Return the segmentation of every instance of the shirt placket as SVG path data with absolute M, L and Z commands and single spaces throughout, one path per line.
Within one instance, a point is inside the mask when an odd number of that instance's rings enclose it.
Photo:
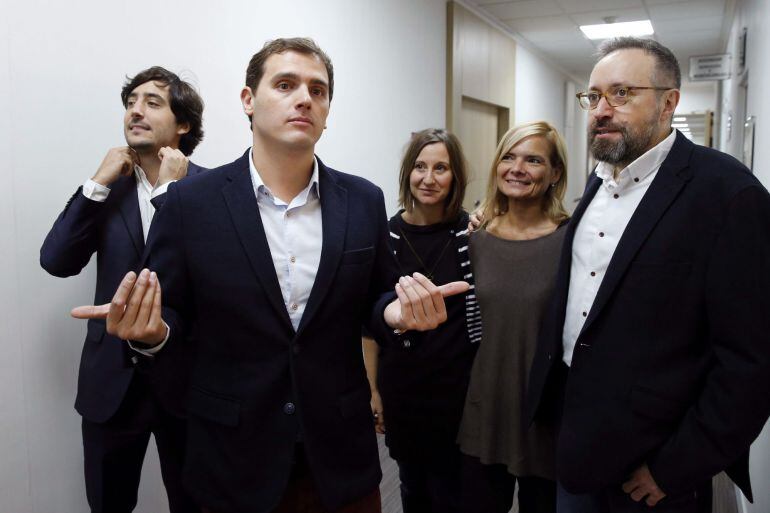
M 292 260 L 296 261 L 296 221 L 295 223 L 296 209 L 287 206 L 283 216 L 285 237 L 284 238 L 286 251 L 285 260 L 285 273 L 288 290 L 288 294 L 287 309 L 294 325 L 297 326 L 299 319 L 299 301 L 297 300 L 295 287 L 296 275 Z
M 140 208 L 140 214 L 142 218 L 142 226 L 144 238 L 146 240 L 154 211 L 154 207 L 151 202 L 151 191 L 152 189 L 144 176 L 139 181 L 139 186 L 141 191 L 139 195 L 139 199 L 141 202 L 143 208 Z
M 587 273 L 586 281 L 588 285 L 584 289 L 580 305 L 580 315 L 581 319 L 579 333 L 590 311 L 595 296 L 601 283 L 602 275 L 600 263 L 605 255 L 606 251 L 603 242 L 605 235 L 601 225 L 606 218 L 607 210 L 607 191 L 603 184 L 603 188 L 598 195 L 597 202 L 592 210 L 586 232 L 587 252 L 585 273 Z

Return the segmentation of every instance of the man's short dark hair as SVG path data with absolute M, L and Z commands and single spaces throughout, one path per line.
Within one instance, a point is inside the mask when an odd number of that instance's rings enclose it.
M 271 55 L 280 54 L 291 51 L 307 55 L 315 55 L 324 65 L 327 72 L 329 83 L 329 100 L 332 100 L 334 88 L 334 75 L 332 62 L 328 56 L 312 39 L 299 37 L 295 38 L 280 38 L 272 40 L 266 42 L 261 50 L 252 56 L 246 71 L 245 85 L 251 88 L 254 94 L 264 73 L 264 64 Z
M 180 151 L 186 156 L 190 155 L 203 138 L 202 117 L 204 106 L 203 100 L 192 85 L 182 79 L 176 74 L 160 66 L 154 66 L 140 72 L 133 77 L 128 77 L 121 92 L 122 103 L 126 108 L 130 94 L 139 86 L 150 81 L 158 83 L 168 88 L 170 101 L 170 107 L 176 119 L 177 123 L 181 125 L 185 124 L 189 125 L 189 131 L 181 136 L 179 146 Z
M 634 49 L 639 49 L 644 51 L 655 58 L 657 63 L 653 80 L 654 85 L 660 87 L 670 87 L 678 89 L 681 87 L 681 73 L 678 61 L 674 55 L 669 49 L 658 42 L 651 39 L 631 37 L 620 37 L 606 40 L 600 44 L 597 54 L 599 60 L 614 52 L 619 50 Z

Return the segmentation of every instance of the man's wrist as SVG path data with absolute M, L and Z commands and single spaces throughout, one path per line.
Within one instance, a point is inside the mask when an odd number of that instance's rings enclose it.
M 165 334 L 163 340 L 156 344 L 148 344 L 144 342 L 137 342 L 130 340 L 125 340 L 132 349 L 148 356 L 153 356 L 162 349 L 170 338 L 170 328 L 164 320 Z
M 154 344 L 128 339 L 126 341 L 133 347 L 138 349 L 147 350 L 155 348 L 159 344 Z
M 89 178 L 82 186 L 82 193 L 87 199 L 98 202 L 104 202 L 107 198 L 110 192 L 110 188 L 103 185 Z

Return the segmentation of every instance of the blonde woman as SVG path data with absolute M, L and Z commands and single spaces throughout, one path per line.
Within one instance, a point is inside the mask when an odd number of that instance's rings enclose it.
M 554 286 L 561 247 L 568 215 L 562 204 L 567 178 L 567 162 L 564 142 L 554 127 L 542 121 L 518 125 L 507 132 L 499 143 L 490 172 L 481 228 L 470 236 L 471 261 L 474 271 L 476 297 L 481 308 L 482 340 L 474 362 L 458 438 L 464 456 L 462 490 L 464 512 L 505 513 L 511 509 L 515 485 L 519 485 L 519 512 L 524 513 L 555 512 L 555 439 L 552 430 L 538 425 L 524 426 L 523 401 L 541 322 Z

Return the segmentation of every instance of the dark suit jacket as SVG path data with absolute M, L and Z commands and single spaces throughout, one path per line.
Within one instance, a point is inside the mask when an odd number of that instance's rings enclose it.
M 397 279 L 396 261 L 388 248 L 388 232 L 382 191 L 366 180 L 327 168 L 319 160 L 319 182 L 323 232 L 322 254 L 316 277 L 299 329 L 295 332 L 286 311 L 257 204 L 246 154 L 232 163 L 173 185 L 154 223 L 150 246 L 150 267 L 157 271 L 163 290 L 164 318 L 171 327 L 171 337 L 156 358 L 170 357 L 166 352 L 184 343 L 184 335 L 192 323 L 198 352 L 191 379 L 185 482 L 199 502 L 213 511 L 250 512 L 269 511 L 277 505 L 287 485 L 295 443 L 301 438 L 322 499 L 332 510 L 374 491 L 381 477 L 369 402 L 370 394 L 362 358 L 361 327 L 365 322 L 380 340 L 392 339 L 381 317 Z
M 658 485 L 669 495 L 691 490 L 724 469 L 751 499 L 747 454 L 751 443 L 759 434 L 770 412 L 770 301 L 770 198 L 766 190 L 744 166 L 726 154 L 693 144 L 678 132 L 675 143 L 623 233 L 577 342 L 566 384 L 557 453 L 557 475 L 567 490 L 579 494 L 622 483 L 633 469 L 646 461 Z M 536 415 L 547 416 L 556 383 L 555 363 L 562 358 L 562 331 L 569 288 L 572 244 L 576 227 L 601 183 L 593 174 L 566 234 L 553 308 L 544 327 L 532 370 L 529 393 L 530 420 Z
M 77 189 L 55 221 L 40 250 L 40 263 L 45 270 L 54 276 L 65 277 L 79 274 L 96 252 L 97 274 L 94 304 L 109 303 L 125 274 L 139 266 L 145 247 L 135 177 L 121 177 L 111 185 L 107 199 L 103 202 L 90 201 L 82 193 L 82 187 Z M 135 365 L 131 358 L 139 354 L 130 349 L 125 342 L 105 333 L 105 321 L 90 319 L 81 358 L 75 407 L 82 416 L 94 422 L 105 422 L 114 415 L 121 403 L 134 373 Z M 156 372 L 152 370 L 150 381 L 164 380 L 156 388 L 163 405 L 171 412 L 181 416 L 184 404 L 179 395 L 185 388 L 183 375 L 178 372 Z M 201 172 L 205 169 L 190 163 L 188 169 L 189 177 Z M 150 362 L 140 359 L 141 364 L 151 366 Z

